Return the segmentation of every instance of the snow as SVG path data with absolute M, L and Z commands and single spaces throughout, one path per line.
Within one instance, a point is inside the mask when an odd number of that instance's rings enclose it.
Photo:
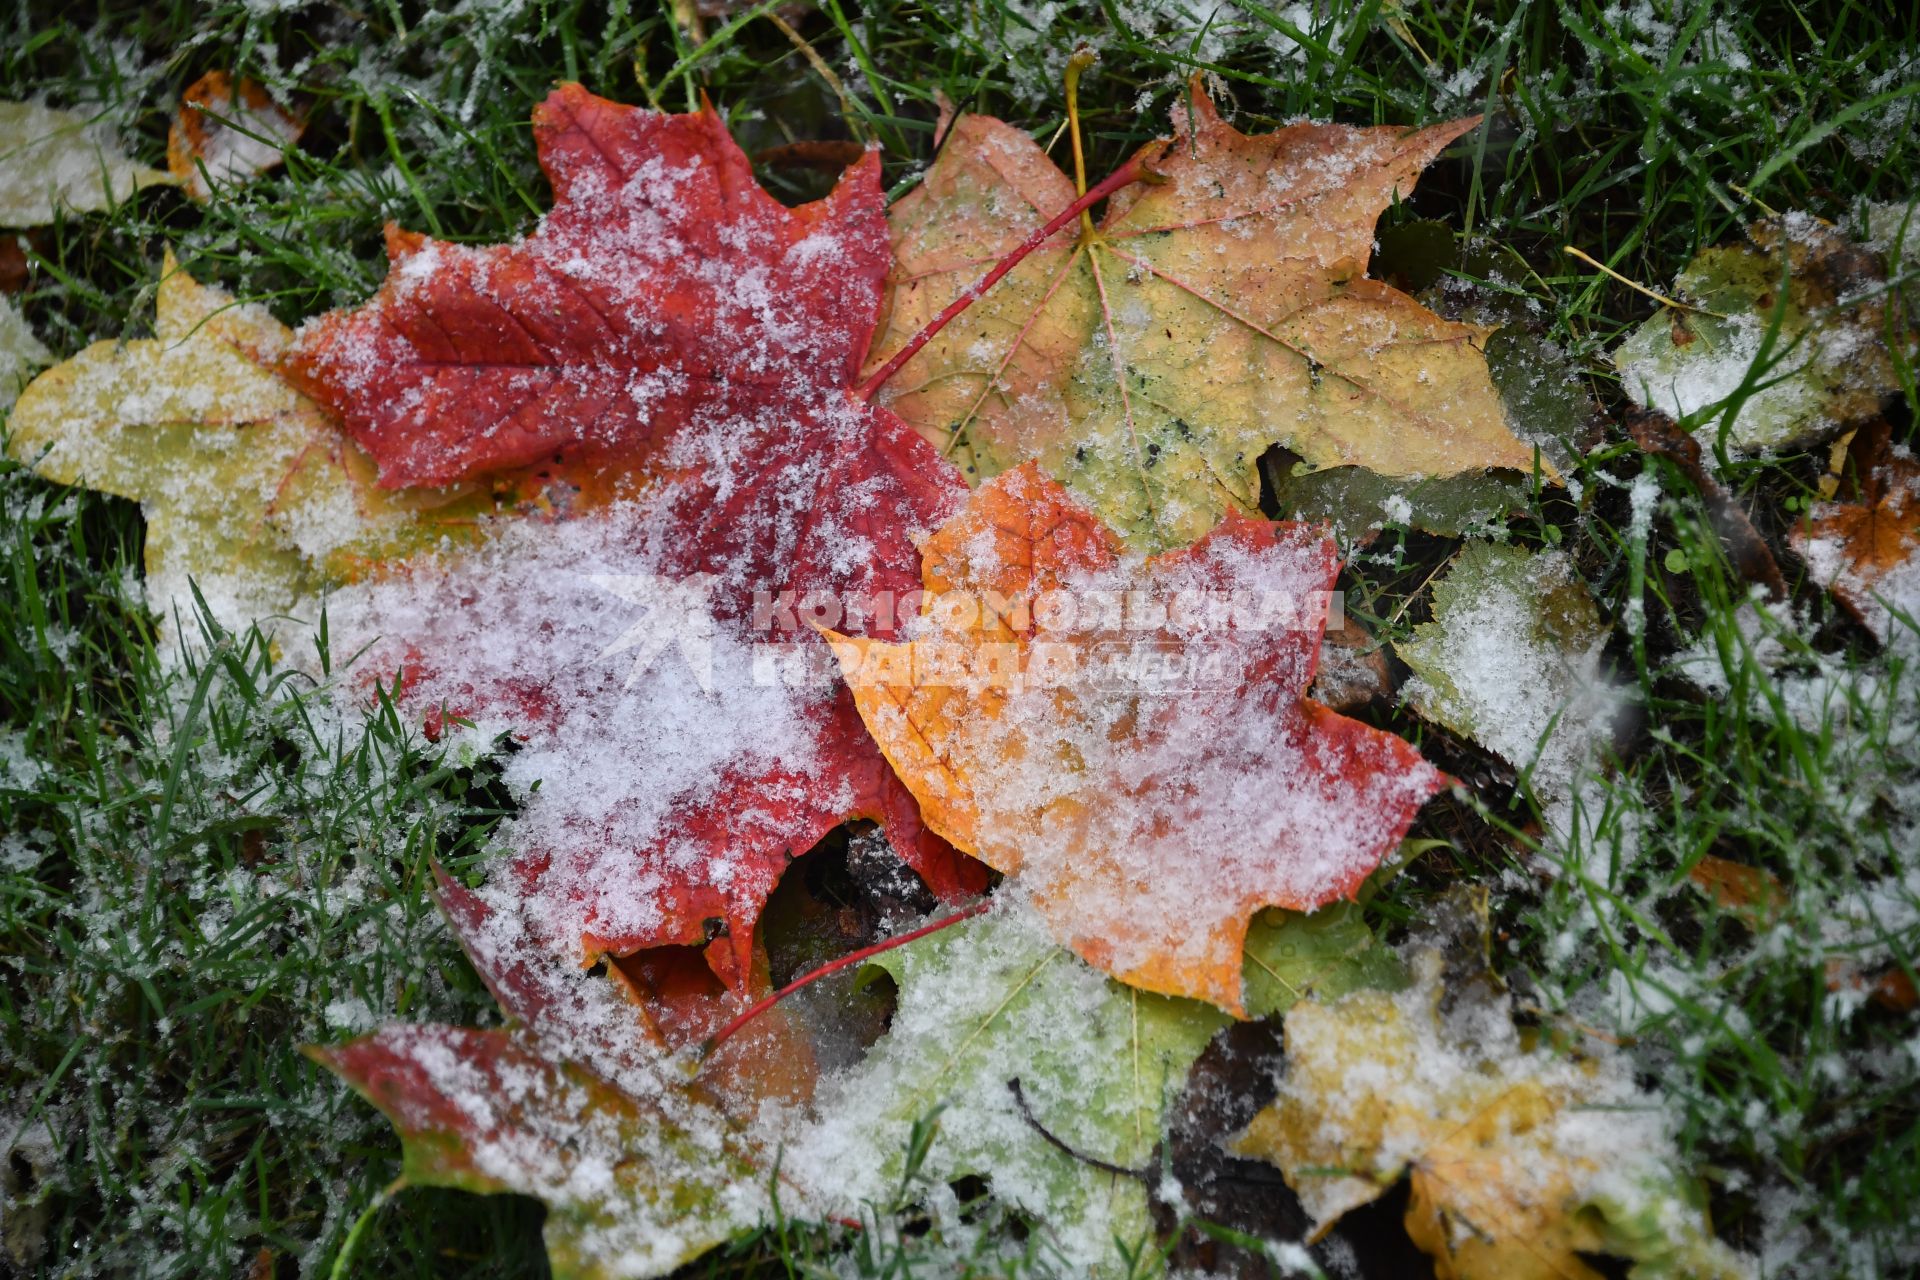
M 948 608 L 944 595 L 917 623 L 912 658 L 913 711 L 899 702 L 905 650 L 880 650 L 871 669 L 841 650 L 851 683 L 874 690 L 861 709 L 881 741 L 921 740 L 941 766 L 915 772 L 922 802 L 973 811 L 978 854 L 1036 902 L 1062 942 L 1116 975 L 1228 1005 L 1238 1004 L 1239 943 L 1252 910 L 1267 903 L 1309 908 L 1346 894 L 1389 852 L 1441 776 L 1396 738 L 1355 727 L 1353 736 L 1308 719 L 1298 700 L 1309 682 L 1326 613 L 1331 554 L 1317 532 L 1297 526 L 1273 539 L 1217 534 L 1201 552 L 1151 561 L 1132 558 L 1062 570 L 1034 586 L 1047 626 L 1000 641 L 962 629 L 971 610 Z M 974 537 L 941 570 L 963 606 L 1004 572 L 1003 549 Z M 992 483 L 1018 496 L 1030 482 L 1016 471 Z M 942 686 L 965 690 L 970 701 L 942 705 Z
M 1483 745 L 1525 772 L 1535 793 L 1547 801 L 1570 799 L 1577 774 L 1610 742 L 1613 724 L 1623 706 L 1622 693 L 1603 673 L 1604 628 L 1565 621 L 1555 600 L 1570 592 L 1585 593 L 1570 559 L 1562 552 L 1542 552 L 1525 557 L 1518 574 L 1500 570 L 1475 574 L 1471 594 L 1456 598 L 1434 629 L 1419 633 L 1403 653 L 1415 652 L 1445 678 L 1417 675 L 1402 687 L 1402 696 L 1415 707 L 1459 724 Z
M 660 573 L 659 497 L 571 521 L 504 521 L 480 548 L 393 578 L 338 590 L 326 602 L 334 652 L 361 653 L 360 670 L 387 677 L 407 667 L 410 706 L 444 706 L 473 724 L 459 733 L 482 745 L 513 735 L 521 744 L 503 760 L 503 778 L 521 809 L 501 835 L 517 849 L 550 850 L 555 862 L 528 908 L 551 938 L 647 932 L 662 923 L 655 900 L 673 897 L 673 882 L 698 867 L 697 879 L 725 890 L 759 871 L 730 860 L 731 850 L 679 838 L 685 817 L 725 796 L 736 816 L 789 799 L 821 779 L 815 719 L 826 709 L 831 690 L 769 682 L 756 661 L 756 645 L 737 628 L 715 626 L 700 588 Z M 665 614 L 633 581 L 673 583 Z M 770 778 L 759 795 L 738 793 L 740 776 Z M 497 892 L 515 893 L 510 876 Z
M 52 354 L 35 335 L 26 321 L 15 308 L 10 298 L 0 293 L 0 409 L 5 409 L 13 403 L 35 369 L 52 361 Z

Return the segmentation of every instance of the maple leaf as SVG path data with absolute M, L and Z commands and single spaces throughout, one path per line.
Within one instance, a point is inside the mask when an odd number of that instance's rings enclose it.
M 1903 385 L 1890 345 L 1911 356 L 1920 337 L 1897 309 L 1888 312 L 1885 258 L 1801 213 L 1754 222 L 1748 229 L 1748 242 L 1702 250 L 1675 279 L 1675 291 L 1687 307 L 1662 311 L 1629 336 L 1612 354 L 1623 388 L 1638 405 L 1680 418 L 1707 411 L 1742 392 L 1747 393 L 1726 427 L 1726 443 L 1744 451 L 1791 447 L 1873 415 Z M 1709 434 L 1719 431 L 1719 414 L 1701 425 Z
M 1266 904 L 1307 910 L 1351 895 L 1402 836 L 1421 805 L 1447 780 L 1402 739 L 1338 715 L 1307 698 L 1337 564 L 1332 542 L 1316 529 L 1229 515 L 1195 548 L 1143 561 L 1123 558 L 1116 536 L 1032 463 L 990 481 L 924 545 L 926 595 L 921 635 L 904 643 L 829 636 L 867 726 L 937 832 L 1020 883 L 1065 945 L 1128 983 L 1242 1010 L 1241 953 L 1249 916 Z M 1153 672 L 1172 659 L 1179 680 L 1157 691 Z
M 820 643 L 793 610 L 828 606 L 846 624 L 891 634 L 890 601 L 918 587 L 917 533 L 947 517 L 965 491 L 955 472 L 893 415 L 852 398 L 845 388 L 872 327 L 887 253 L 876 159 L 865 157 L 824 202 L 788 211 L 754 185 L 747 163 L 712 110 L 670 117 L 609 103 L 567 84 L 535 111 L 536 136 L 557 200 L 538 233 L 512 245 L 465 249 L 392 234 L 396 263 L 374 301 L 306 328 L 291 362 L 381 462 L 383 483 L 435 483 L 560 453 L 564 471 L 613 477 L 599 498 L 561 521 L 499 526 L 473 551 L 390 566 L 387 579 L 334 597 L 333 637 L 383 677 L 403 670 L 413 705 L 444 705 L 524 744 L 505 766 L 524 803 L 510 831 L 516 854 L 494 886 L 572 961 L 708 942 L 711 920 L 727 935 L 708 958 L 737 994 L 749 989 L 754 923 L 784 866 L 848 818 L 877 819 L 900 855 L 945 898 L 979 890 L 984 873 L 923 829 L 912 801 L 868 738 Z
M 1842 605 L 1884 644 L 1894 636 L 1897 610 L 1910 620 L 1920 620 L 1920 466 L 1910 457 L 1896 456 L 1882 447 L 1865 461 L 1860 501 L 1818 503 L 1809 509 L 1806 521 L 1789 531 L 1789 544 L 1805 562 L 1813 579 L 1833 592 Z M 1884 442 L 1884 427 L 1872 433 Z
M 603 1280 L 665 1274 L 765 1219 L 779 1126 L 753 1124 L 763 1102 L 807 1096 L 813 1073 L 805 1036 L 777 1009 L 707 1061 L 697 1079 L 680 1050 L 686 1039 L 660 1023 L 677 1002 L 615 966 L 604 979 L 553 963 L 549 952 L 484 900 L 443 877 L 439 896 L 457 935 L 512 1024 L 505 1031 L 446 1026 L 391 1026 L 340 1045 L 306 1050 L 386 1114 L 402 1139 L 402 1173 L 408 1184 L 533 1195 L 546 1202 L 546 1245 L 555 1275 L 570 1280 Z M 726 1006 L 703 989 L 698 1002 L 712 1011 Z M 687 982 L 685 963 L 664 983 Z
M 240 629 L 256 619 L 311 612 L 322 581 L 351 575 L 355 562 L 435 539 L 472 518 L 479 505 L 462 492 L 393 495 L 374 486 L 371 463 L 333 427 L 322 410 L 272 370 L 290 332 L 261 307 L 236 304 L 225 292 L 194 282 L 167 254 L 158 287 L 154 338 L 99 342 L 37 377 L 22 394 L 10 417 L 10 451 L 51 480 L 95 488 L 140 502 L 147 524 L 145 553 L 148 599 L 170 634 L 172 611 L 193 612 L 192 579 L 221 624 Z
M 185 91 L 168 139 L 168 168 L 173 177 L 192 198 L 204 202 L 213 195 L 213 184 L 236 185 L 282 163 L 284 148 L 293 145 L 304 131 L 305 122 L 278 105 L 257 82 L 244 78 L 236 83 L 224 71 L 209 71 Z
M 1476 903 L 1481 933 L 1472 948 L 1417 944 L 1408 959 L 1414 981 L 1401 991 L 1362 990 L 1339 999 L 1297 1002 L 1285 1016 L 1286 1068 L 1279 1095 L 1231 1145 L 1236 1152 L 1279 1166 L 1320 1234 L 1349 1212 L 1382 1196 L 1404 1173 L 1411 1183 L 1405 1228 L 1445 1280 L 1598 1280 L 1587 1256 L 1606 1253 L 1632 1261 L 1634 1278 L 1747 1276 L 1747 1263 L 1711 1235 L 1696 1189 L 1677 1173 L 1682 1164 L 1666 1120 L 1635 1084 L 1631 1064 L 1619 1055 L 1566 1056 L 1530 1042 L 1512 1026 L 1506 995 L 1485 970 L 1484 892 Z
M 857 1067 L 831 1080 L 817 1101 L 816 1119 L 789 1147 L 781 1166 L 846 1212 L 887 1201 L 901 1184 L 914 1123 L 937 1114 L 939 1127 L 922 1153 L 921 1176 L 943 1183 L 971 1175 L 991 1177 L 996 1198 L 1029 1217 L 1072 1275 L 1111 1274 L 1115 1239 L 1135 1244 L 1150 1231 L 1146 1177 L 1159 1175 L 1155 1159 L 1166 1109 L 1195 1059 L 1227 1018 L 1205 1004 L 1139 992 L 1115 983 L 1051 942 L 1043 925 L 1017 904 L 998 903 L 992 911 L 870 961 L 897 981 L 898 1003 L 887 1034 Z M 1140 1171 L 1134 1177 L 1116 1176 L 1114 1168 Z
M 1365 274 L 1375 221 L 1390 201 L 1411 191 L 1418 171 L 1478 118 L 1417 130 L 1296 124 L 1271 135 L 1245 136 L 1221 120 L 1196 80 L 1191 110 L 1173 139 L 1148 145 L 1129 163 L 1156 182 L 1120 188 L 1100 225 L 1058 231 L 902 366 L 882 399 L 979 477 L 1036 459 L 1140 550 L 1187 545 L 1231 512 L 1256 513 L 1260 454 L 1283 443 L 1316 468 L 1349 464 L 1396 476 L 1445 476 L 1492 467 L 1532 470 L 1534 452 L 1510 433 L 1479 346 L 1485 331 L 1445 320 Z M 1026 134 L 991 118 L 960 116 L 922 184 L 896 204 L 889 316 L 871 363 L 884 368 L 924 324 L 970 290 L 983 270 L 1076 201 L 1075 188 Z
M 565 83 L 534 111 L 535 141 L 556 200 L 535 234 L 510 245 L 467 248 L 388 228 L 390 271 L 376 297 L 359 309 L 322 316 L 304 328 L 289 360 L 297 378 L 342 417 L 348 432 L 377 459 L 386 486 L 439 485 L 563 455 L 586 471 L 605 464 L 628 470 L 682 432 L 741 416 L 807 408 L 848 385 L 869 338 L 888 260 L 878 156 L 868 152 L 824 200 L 788 210 L 761 189 L 717 112 L 665 115 L 616 104 Z
M 50 108 L 37 103 L 0 101 L 0 170 L 0 226 L 25 227 L 53 222 L 57 211 L 91 212 L 122 202 L 142 188 L 174 181 L 168 174 L 139 165 L 122 154 L 114 130 L 98 116 Z
M 1526 772 L 1540 795 L 1559 799 L 1594 745 L 1607 741 L 1620 699 L 1601 673 L 1601 651 L 1610 633 L 1566 554 L 1477 541 L 1468 543 L 1433 586 L 1433 620 L 1418 626 L 1394 648 L 1416 675 L 1403 689 L 1404 699 L 1424 717 L 1476 741 Z

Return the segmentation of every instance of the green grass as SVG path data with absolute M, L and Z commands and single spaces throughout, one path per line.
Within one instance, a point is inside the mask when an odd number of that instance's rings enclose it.
M 1435 295 L 1458 307 L 1502 301 L 1604 410 L 1623 404 L 1603 355 L 1653 304 L 1564 254 L 1569 243 L 1653 288 L 1769 206 L 1847 221 L 1861 201 L 1911 198 L 1920 161 L 1920 20 L 1902 6 L 1368 2 L 1313 36 L 1298 23 L 1315 5 L 958 4 L 827 3 L 789 16 L 843 84 L 854 114 L 760 8 L 689 33 L 653 2 L 490 6 L 22 3 L 0 37 L 0 96 L 99 107 L 146 162 L 158 162 L 177 92 L 209 68 L 250 75 L 311 105 L 310 133 L 284 169 L 208 207 L 163 190 L 32 233 L 22 310 L 56 354 L 146 328 L 163 243 L 193 272 L 294 320 L 364 297 L 381 278 L 384 221 L 483 242 L 525 231 L 546 205 L 526 114 L 555 79 L 678 110 L 708 93 L 751 153 L 789 140 L 859 136 L 885 145 L 887 182 L 905 190 L 928 157 L 940 97 L 1058 139 L 1064 62 L 1082 40 L 1102 53 L 1082 90 L 1096 172 L 1157 133 L 1192 70 L 1206 71 L 1249 131 L 1304 115 L 1361 123 L 1490 116 L 1387 225 L 1431 218 L 1517 254 L 1497 282 L 1458 274 Z M 266 1249 L 274 1276 L 327 1274 L 350 1227 L 398 1170 L 387 1124 L 295 1051 L 380 1019 L 488 1021 L 492 1007 L 426 898 L 428 860 L 477 861 L 501 806 L 483 761 L 447 761 L 395 715 L 351 727 L 250 637 L 218 636 L 187 672 L 163 671 L 135 590 L 142 526 L 131 504 L 57 489 L 0 462 L 0 760 L 14 761 L 0 786 L 0 1129 L 9 1134 L 7 1244 L 22 1275 L 240 1275 Z M 1858 954 L 1915 973 L 1920 897 L 1920 669 L 1874 648 L 1785 563 L 1805 625 L 1758 615 L 1729 571 L 1691 485 L 1607 428 L 1575 473 L 1580 496 L 1547 493 L 1509 527 L 1514 539 L 1569 551 L 1617 632 L 1609 654 L 1640 709 L 1609 782 L 1587 789 L 1583 837 L 1545 843 L 1551 879 L 1525 854 L 1540 818 L 1503 766 L 1397 712 L 1382 721 L 1434 745 L 1479 801 L 1437 806 L 1414 833 L 1450 839 L 1370 908 L 1396 934 L 1460 876 L 1495 883 L 1504 970 L 1533 1016 L 1622 1038 L 1680 1117 L 1682 1145 L 1709 1179 L 1716 1225 L 1743 1248 L 1776 1247 L 1805 1274 L 1898 1275 L 1916 1266 L 1909 1208 L 1920 1195 L 1920 1058 L 1913 1015 L 1851 1006 L 1828 990 L 1826 963 Z M 354 1276 L 541 1275 L 537 1205 L 412 1189 L 368 1220 L 349 1267 Z M 868 1250 L 862 1273 L 883 1274 L 919 1249 L 911 1233 L 858 1242 L 797 1224 L 695 1268 L 695 1274 L 789 1274 L 832 1246 Z M 1399 633 L 1425 618 L 1422 589 L 1453 543 L 1409 536 L 1393 562 L 1358 563 L 1345 584 L 1357 611 Z M 1767 868 L 1788 889 L 1778 919 L 1760 925 L 1709 905 L 1685 874 L 1706 853 Z M 1777 536 L 1826 466 L 1825 450 L 1738 466 L 1735 492 Z M 1904 877 L 1874 927 L 1835 931 L 1836 906 Z M 1649 525 L 1635 529 L 1625 485 L 1650 464 L 1661 486 Z M 766 184 L 789 200 L 819 193 L 819 176 L 769 170 Z M 1912 403 L 1895 408 L 1896 439 L 1914 442 Z

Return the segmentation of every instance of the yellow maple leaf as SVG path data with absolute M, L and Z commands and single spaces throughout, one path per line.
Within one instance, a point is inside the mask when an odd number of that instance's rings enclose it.
M 223 626 L 242 627 L 255 620 L 309 613 L 324 580 L 353 577 L 361 561 L 473 521 L 473 496 L 456 490 L 395 493 L 376 488 L 372 463 L 334 427 L 322 410 L 276 373 L 273 365 L 292 334 L 262 307 L 237 305 L 223 291 L 196 283 L 167 254 L 158 290 L 154 338 L 98 342 L 37 377 L 22 393 L 10 416 L 9 451 L 55 482 L 80 485 L 138 501 L 148 523 L 145 551 L 149 602 L 169 630 L 174 610 L 192 616 L 192 579 Z
M 1341 1216 L 1380 1197 L 1404 1175 L 1411 1181 L 1405 1227 L 1443 1280 L 1600 1280 L 1582 1254 L 1627 1258 L 1634 1277 L 1728 1278 L 1747 1275 L 1746 1263 L 1712 1236 L 1656 1102 L 1637 1090 L 1629 1064 L 1617 1057 L 1572 1057 L 1527 1044 L 1512 1025 L 1505 995 L 1494 984 L 1452 971 L 1440 949 L 1422 948 L 1411 959 L 1415 982 L 1404 991 L 1363 990 L 1336 1000 L 1296 1003 L 1286 1015 L 1286 1074 L 1279 1097 L 1231 1144 L 1236 1153 L 1277 1164 L 1320 1233 Z
M 1366 274 L 1375 222 L 1390 202 L 1411 192 L 1420 170 L 1478 119 L 1447 122 L 1416 131 L 1305 123 L 1250 137 L 1222 121 L 1196 81 L 1191 112 L 1173 139 L 1151 144 L 1137 158 L 1154 181 L 1120 188 L 1100 225 L 1058 231 L 900 368 L 881 398 L 978 478 L 1036 459 L 1141 551 L 1188 545 L 1232 511 L 1256 513 L 1259 455 L 1281 443 L 1315 467 L 1355 465 L 1389 476 L 1445 477 L 1492 468 L 1533 469 L 1533 449 L 1510 432 L 1481 350 L 1487 330 L 1446 320 Z M 991 266 L 1075 200 L 1075 186 L 1027 135 L 992 118 L 961 116 L 924 182 L 891 211 L 895 256 L 887 314 L 870 364 L 879 368 Z

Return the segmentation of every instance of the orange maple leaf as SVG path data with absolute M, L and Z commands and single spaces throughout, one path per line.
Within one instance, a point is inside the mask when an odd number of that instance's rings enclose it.
M 1830 590 L 1847 610 L 1886 643 L 1895 627 L 1893 608 L 1910 609 L 1920 578 L 1920 462 L 1884 451 L 1883 457 L 1871 460 L 1866 468 L 1861 502 L 1816 504 L 1805 527 L 1792 530 L 1789 544 L 1806 562 L 1812 577 Z
M 915 634 L 903 644 L 828 634 L 867 727 L 918 801 L 928 826 L 1027 890 L 1063 944 L 1125 981 L 1153 991 L 1200 998 L 1240 1013 L 1242 948 L 1250 916 L 1264 905 L 1309 910 L 1351 894 L 1403 836 L 1420 806 L 1449 780 L 1401 738 L 1339 715 L 1308 697 L 1338 562 L 1333 543 L 1316 527 L 1231 514 L 1195 547 L 1143 560 L 1123 555 L 1118 538 L 1032 463 L 991 481 L 922 547 L 926 594 Z

